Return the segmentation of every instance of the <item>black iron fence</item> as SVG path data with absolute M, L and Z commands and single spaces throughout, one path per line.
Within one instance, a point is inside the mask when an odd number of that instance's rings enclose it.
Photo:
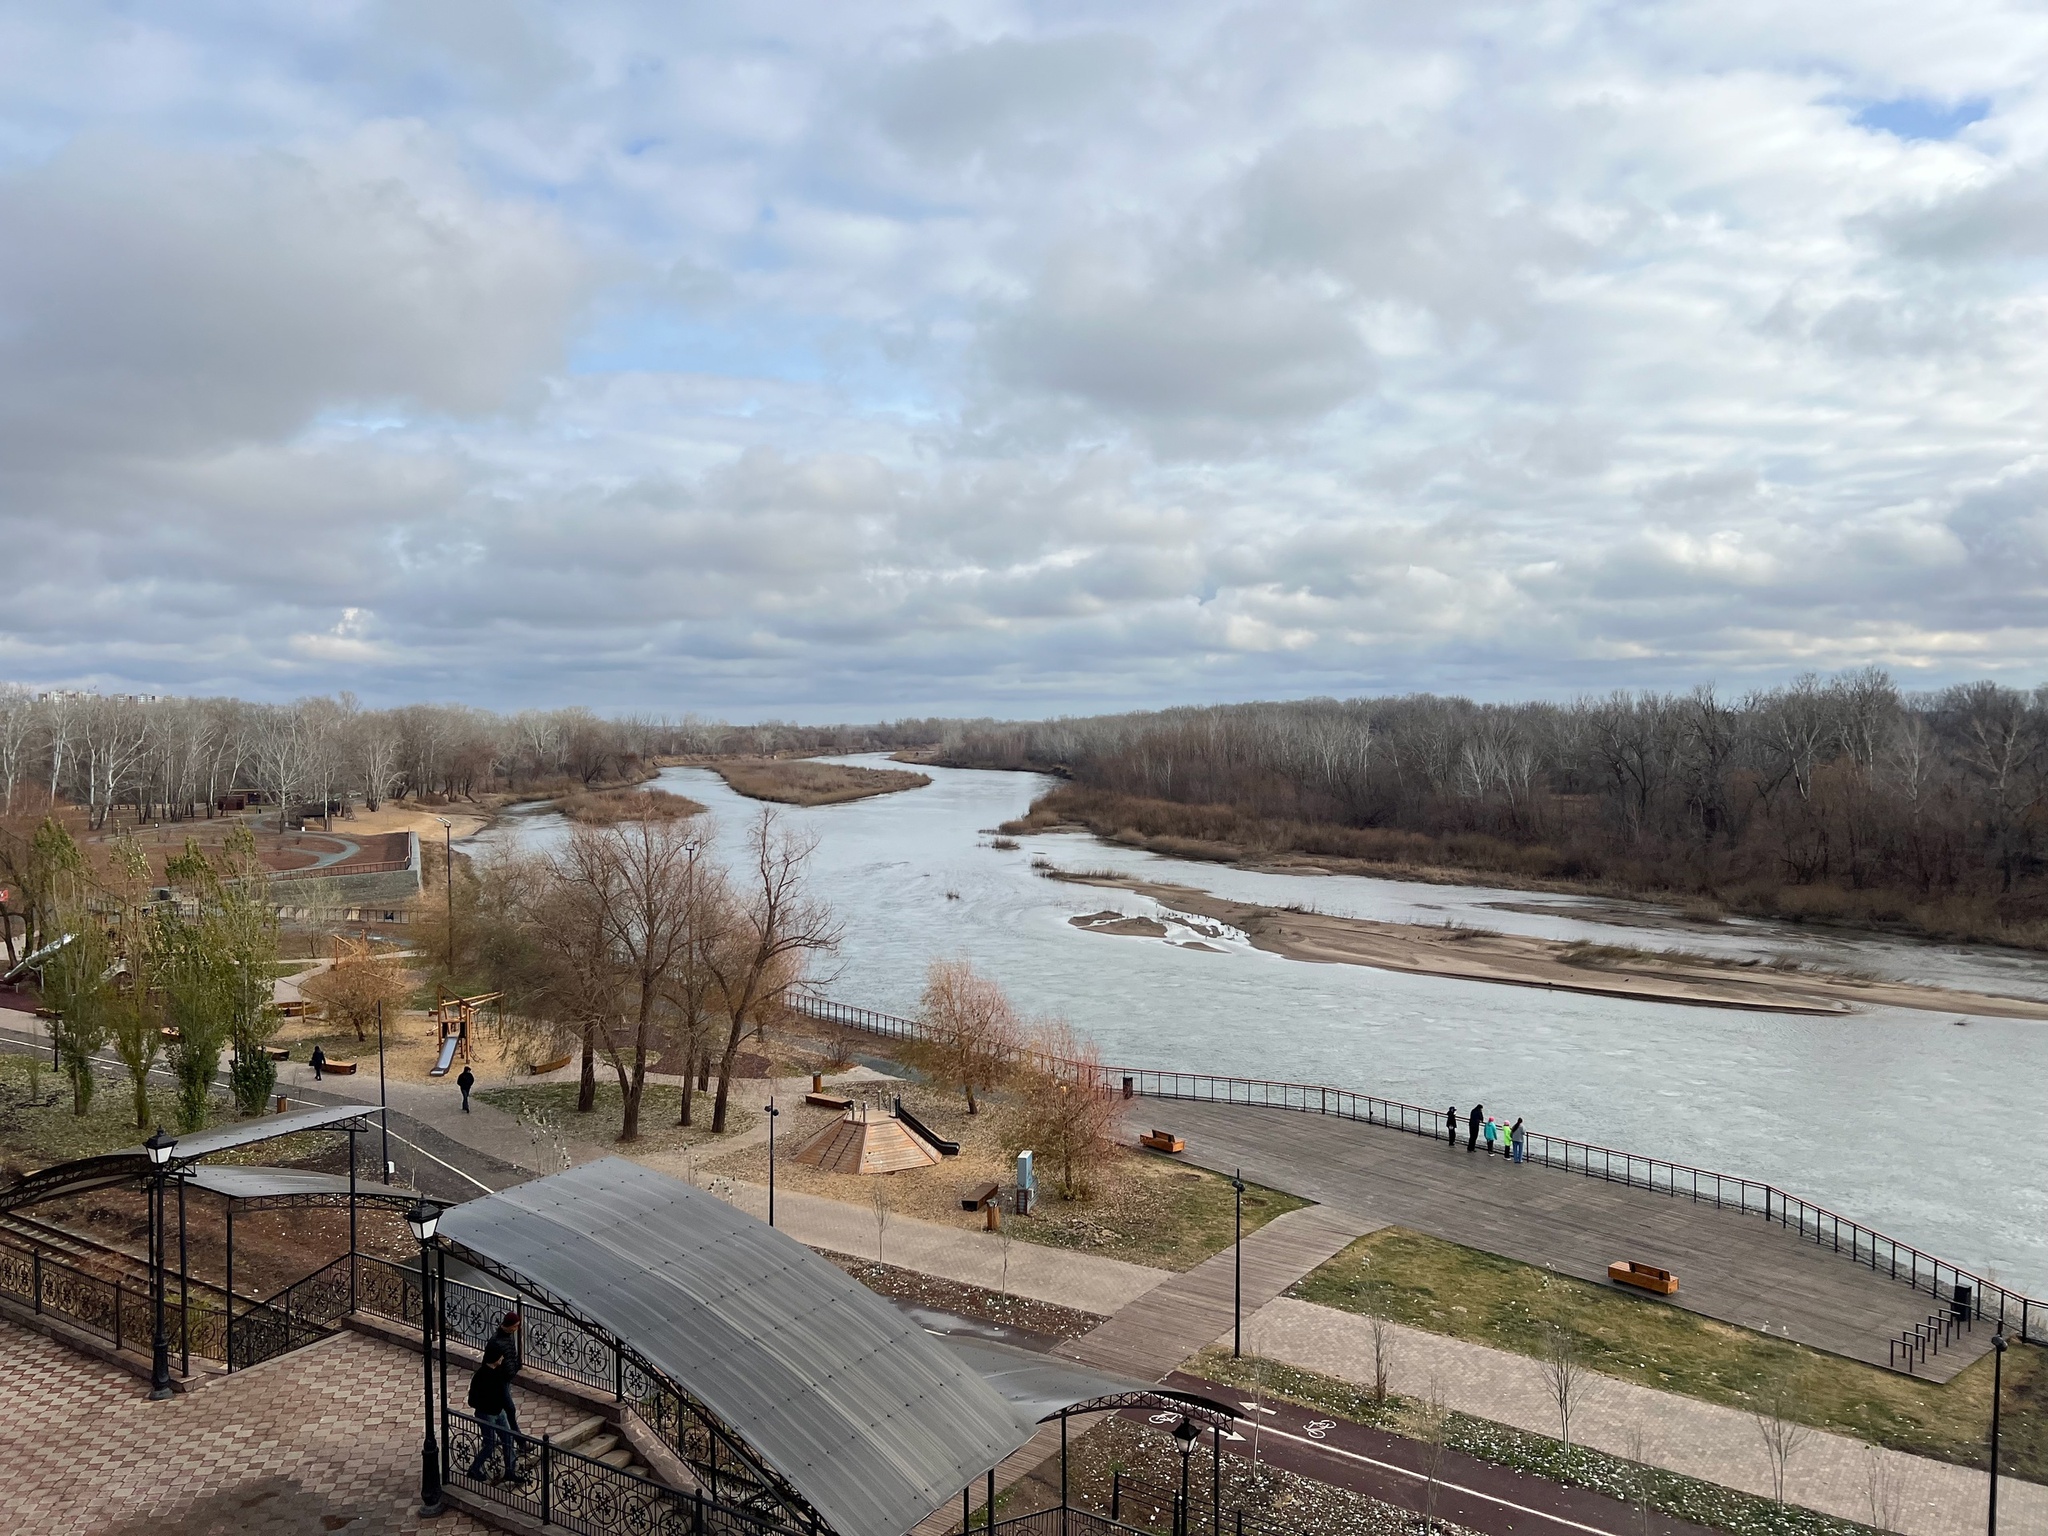
M 1759 1217 L 1978 1318 L 1988 1320 L 2030 1342 L 2048 1342 L 2048 1305 L 1768 1183 L 1539 1132 L 1526 1132 L 1526 1161 Z M 1332 1086 L 1201 1073 L 1063 1062 L 1065 1068 L 1092 1076 L 1101 1088 L 1124 1096 L 1217 1103 L 1333 1116 L 1432 1138 L 1455 1138 L 1460 1128 L 1447 1122 L 1444 1111 Z M 917 1021 L 805 994 L 791 994 L 787 1005 L 802 1016 L 894 1039 L 922 1038 Z
M 1060 1509 L 1056 1507 L 1007 1518 L 999 1518 L 992 1527 L 972 1522 L 965 1529 L 968 1536 L 987 1530 L 1019 1536 L 1128 1536 L 1153 1536 L 1153 1534 L 1096 1513 L 1075 1508 Z
M 1220 1508 L 1212 1493 L 1198 1477 L 1190 1485 L 1183 1525 L 1176 1516 L 1181 1497 L 1179 1488 L 1119 1470 L 1112 1473 L 1111 1517 L 1126 1529 L 1137 1528 L 1148 1532 L 1179 1531 L 1188 1536 L 1290 1536 L 1286 1528 L 1239 1508 Z
M 107 1341 L 117 1349 L 149 1350 L 154 1336 L 155 1312 L 151 1290 L 146 1282 L 96 1275 L 35 1248 L 0 1240 L 0 1294 Z M 174 1280 L 166 1291 L 165 1318 L 175 1364 L 181 1365 L 188 1354 L 220 1362 L 226 1358 L 225 1318 L 221 1301 L 207 1288 L 189 1285 L 190 1308 L 180 1302 Z

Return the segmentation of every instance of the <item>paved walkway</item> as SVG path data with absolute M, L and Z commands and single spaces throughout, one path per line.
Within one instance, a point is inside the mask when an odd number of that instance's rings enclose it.
M 1188 1160 L 1224 1172 L 1240 1166 L 1248 1178 L 1356 1214 L 1373 1225 L 1394 1224 L 1603 1284 L 1608 1262 L 1629 1258 L 1672 1270 L 1681 1277 L 1678 1304 L 1726 1322 L 1771 1332 L 1878 1366 L 1888 1365 L 1887 1340 L 1936 1309 L 1934 1299 L 1760 1218 L 1534 1164 L 1521 1164 L 1397 1130 L 1300 1112 L 1192 1102 L 1155 1101 L 1148 1114 L 1186 1139 Z M 1922 1367 L 1922 1378 L 1943 1382 L 1988 1350 L 1992 1329 L 1981 1325 Z
M 1756 1422 L 1743 1412 L 1587 1372 L 1582 1403 L 1574 1414 L 1573 1439 L 1598 1449 L 1767 1497 L 1773 1492 L 1768 1460 Z M 1902 1488 L 1907 1536 L 1968 1536 L 1983 1529 L 1988 1488 L 1985 1474 L 1920 1457 L 1880 1451 L 1848 1436 L 1814 1431 L 1789 1464 L 1788 1497 L 1794 1503 L 1844 1518 L 1869 1522 L 1873 1457 Z M 1434 1385 L 1457 1411 L 1555 1437 L 1559 1428 L 1555 1406 L 1536 1360 L 1393 1324 L 1389 1387 L 1402 1395 L 1424 1399 Z M 1363 1385 L 1372 1380 L 1372 1341 L 1367 1319 L 1285 1297 L 1273 1301 L 1247 1322 L 1247 1351 L 1286 1364 Z M 2001 1523 L 2009 1531 L 2048 1532 L 2048 1487 L 2008 1479 L 2001 1484 Z
M 0 1444 L 7 1446 L 7 1471 L 0 1479 L 0 1530 L 57 1536 L 374 1536 L 430 1530 L 437 1536 L 482 1536 L 486 1528 L 458 1511 L 424 1523 L 416 1515 L 420 1435 L 417 1356 L 360 1336 L 344 1334 L 162 1403 L 150 1402 L 138 1378 L 10 1324 L 0 1324 Z M 535 1431 L 563 1427 L 541 1417 L 556 1407 L 533 1396 Z

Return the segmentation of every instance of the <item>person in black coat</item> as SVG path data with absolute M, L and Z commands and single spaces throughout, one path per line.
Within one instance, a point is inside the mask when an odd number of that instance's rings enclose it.
M 1483 1106 L 1476 1103 L 1470 1112 L 1467 1148 L 1468 1152 L 1475 1151 L 1484 1118 Z
M 321 1046 L 316 1043 L 310 1057 L 310 1062 L 316 1081 L 322 1080 L 326 1059 L 324 1051 Z
M 482 1434 L 477 1454 L 466 1472 L 471 1479 L 480 1479 L 494 1451 L 502 1452 L 504 1480 L 519 1481 L 518 1453 L 510 1383 L 521 1363 L 517 1340 L 518 1315 L 510 1312 L 485 1347 L 483 1359 L 472 1378 L 466 1402 L 481 1424 Z
M 475 1082 L 475 1078 L 469 1066 L 466 1063 L 456 1081 L 462 1097 L 462 1111 L 466 1113 L 470 1112 L 470 1094 Z
M 1455 1149 L 1458 1137 L 1458 1116 L 1455 1105 L 1447 1107 L 1445 1114 L 1445 1121 L 1448 1144 Z

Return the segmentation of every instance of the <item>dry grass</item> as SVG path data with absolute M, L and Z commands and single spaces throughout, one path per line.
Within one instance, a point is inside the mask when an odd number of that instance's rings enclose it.
M 1069 1202 L 1057 1199 L 1047 1170 L 1041 1170 L 1039 1200 L 1031 1218 L 1006 1217 L 1018 1239 L 1174 1270 L 1186 1269 L 1228 1246 L 1233 1234 L 1233 1199 L 1228 1179 L 1126 1145 L 1118 1149 L 1095 1199 Z M 961 1154 L 928 1168 L 881 1176 L 839 1175 L 797 1162 L 796 1154 L 809 1139 L 838 1119 L 838 1112 L 801 1104 L 785 1108 L 778 1125 L 777 1186 L 865 1207 L 878 1178 L 885 1182 L 893 1214 L 974 1231 L 986 1220 L 980 1212 L 960 1210 L 959 1196 L 966 1187 L 1015 1181 L 1011 1107 L 1000 1093 L 976 1116 L 967 1116 L 961 1099 L 909 1082 L 870 1091 L 874 1102 L 886 1109 L 899 1090 L 907 1108 L 941 1137 L 961 1143 Z M 754 1145 L 704 1165 L 705 1171 L 765 1184 L 767 1148 Z M 1307 1201 L 1253 1186 L 1244 1200 L 1246 1232 Z
M 608 826 L 627 821 L 668 821 L 685 819 L 702 813 L 705 807 L 695 801 L 662 789 L 644 788 L 620 788 L 591 793 L 574 793 L 557 803 L 557 809 L 569 820 L 587 825 Z
M 720 759 L 708 763 L 736 793 L 752 799 L 803 806 L 814 806 L 845 802 L 923 787 L 931 782 L 929 775 L 905 770 L 878 769 L 795 760 L 747 759 Z

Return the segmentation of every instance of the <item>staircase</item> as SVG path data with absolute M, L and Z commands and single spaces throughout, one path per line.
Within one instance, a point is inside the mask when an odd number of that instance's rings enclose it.
M 20 1248 L 41 1252 L 46 1258 L 53 1258 L 89 1274 L 146 1288 L 150 1280 L 147 1256 L 132 1253 L 10 1211 L 0 1211 L 0 1239 Z
M 557 1450 L 567 1450 L 650 1481 L 661 1481 L 638 1457 L 631 1445 L 611 1422 L 601 1415 L 593 1415 L 550 1437 L 550 1445 Z

